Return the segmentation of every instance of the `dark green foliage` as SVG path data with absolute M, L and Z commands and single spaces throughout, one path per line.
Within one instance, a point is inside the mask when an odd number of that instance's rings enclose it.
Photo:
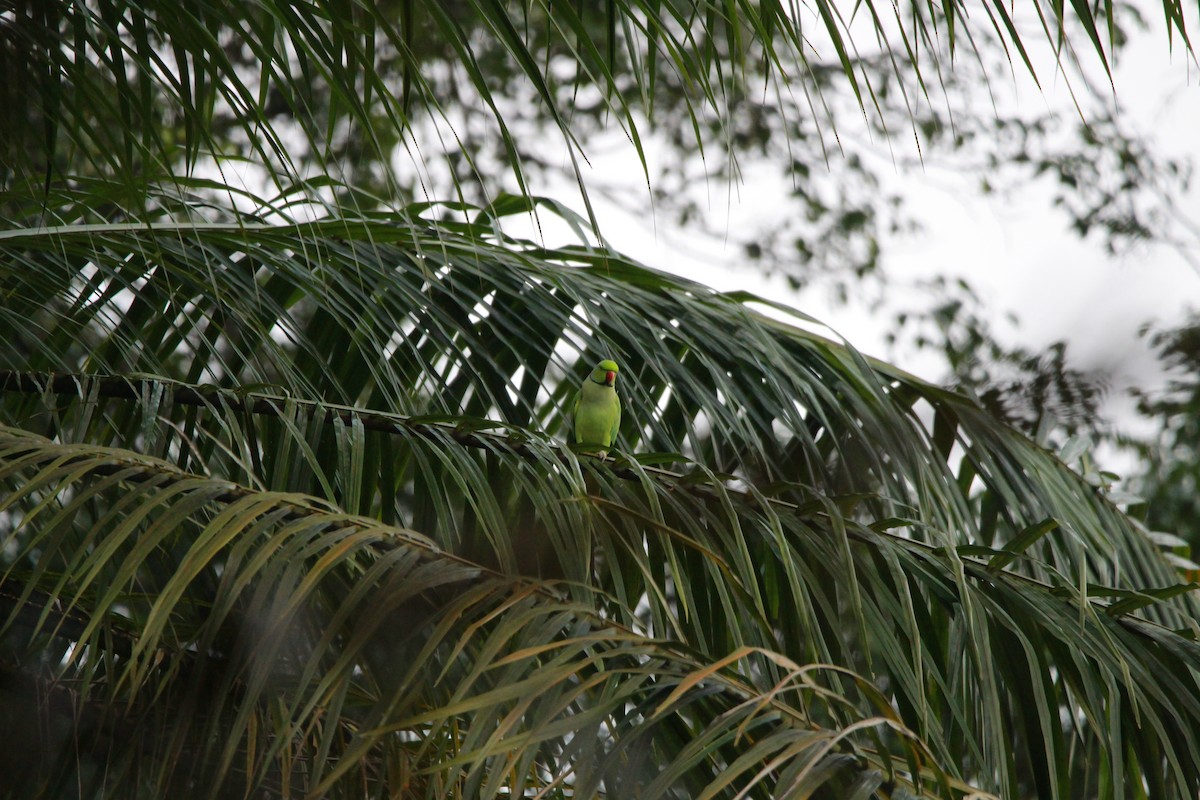
M 1200 531 L 1195 523 L 1200 517 L 1200 403 L 1200 322 L 1194 313 L 1176 329 L 1155 331 L 1149 338 L 1163 364 L 1167 367 L 1168 387 L 1161 393 L 1136 392 L 1139 412 L 1152 420 L 1156 430 L 1154 438 L 1140 439 L 1132 437 L 1126 442 L 1140 457 L 1145 470 L 1137 479 L 1136 489 L 1145 500 L 1146 523 L 1152 530 L 1165 532 L 1181 538 L 1192 548 L 1200 548 Z
M 0 16 L 9 101 L 0 205 L 0 605 L 0 722 L 24 734 L 0 756 L 7 797 L 600 797 L 691 798 L 1126 797 L 1139 785 L 1158 797 L 1200 792 L 1197 602 L 1163 547 L 1104 492 L 970 397 L 926 383 L 812 331 L 814 319 L 745 292 L 725 294 L 646 268 L 600 246 L 551 247 L 503 233 L 515 215 L 594 226 L 529 191 L 543 143 L 525 134 L 548 126 L 562 134 L 573 174 L 601 120 L 616 120 L 650 178 L 643 134 L 658 127 L 686 153 L 719 131 L 731 148 L 771 153 L 783 132 L 814 144 L 825 92 L 844 91 L 859 110 L 928 86 L 922 48 L 934 40 L 960 55 L 974 35 L 996 37 L 1029 63 L 1006 6 L 975 23 L 958 6 L 911 5 L 885 59 L 866 60 L 852 47 L 842 9 L 822 0 L 812 10 L 829 62 L 820 63 L 787 4 L 226 3 L 24 3 Z M 625 450 L 603 461 L 564 446 L 567 397 L 600 356 L 621 362 Z M 866 246 L 849 264 L 861 275 L 874 270 L 872 206 L 804 188 L 796 192 L 832 248 Z M 1078 29 L 1106 62 L 1116 41 L 1111 6 L 1073 5 L 1046 25 L 1051 37 Z M 813 92 L 805 106 L 753 100 L 775 80 Z M 947 129 L 913 110 L 911 122 L 933 138 Z M 404 150 L 418 172 L 381 168 Z M 479 107 L 483 134 L 453 115 Z M 418 202 L 418 173 L 434 199 Z M 871 175 L 847 161 L 869 192 Z

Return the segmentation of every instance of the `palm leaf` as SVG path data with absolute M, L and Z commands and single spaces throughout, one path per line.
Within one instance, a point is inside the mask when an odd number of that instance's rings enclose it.
M 234 612 L 288 621 L 315 602 L 316 626 L 294 662 L 307 676 L 284 711 L 267 702 L 288 626 L 271 624 L 263 663 L 219 685 L 209 732 L 235 725 L 225 752 L 196 751 L 189 731 L 174 733 L 177 751 L 232 775 L 250 750 L 259 761 L 237 773 L 252 785 L 393 787 L 415 779 L 373 765 L 415 763 L 422 793 L 515 791 L 537 776 L 565 794 L 588 787 L 620 794 L 611 766 L 639 754 L 638 790 L 694 794 L 860 785 L 868 797 L 896 781 L 939 797 L 973 784 L 1004 796 L 1031 786 L 1040 796 L 1073 796 L 1071 786 L 1139 780 L 1168 792 L 1189 791 L 1197 771 L 1194 601 L 1154 542 L 1079 475 L 972 404 L 788 321 L 762 315 L 756 297 L 717 293 L 592 249 L 551 250 L 497 237 L 492 223 L 434 222 L 414 214 L 396 221 L 340 220 L 306 226 L 97 226 L 2 233 L 6 326 L 32 319 L 41 333 L 22 355 L 6 354 L 4 409 L 8 423 L 58 439 L 39 448 L 119 446 L 135 431 L 144 453 L 170 461 L 143 484 L 122 470 L 105 475 L 105 492 L 196 493 L 133 511 L 54 489 L 68 474 L 95 480 L 63 454 L 45 468 L 11 455 L 13 501 L 45 510 L 15 515 L 6 596 L 17 596 L 9 619 L 29 620 L 34 597 L 83 612 L 85 644 L 114 626 L 139 637 L 119 685 L 163 697 L 190 685 L 152 671 L 164 636 L 183 652 L 212 640 Z M 647 453 L 604 464 L 556 444 L 565 398 L 600 353 L 621 361 L 629 445 Z M 430 587 L 421 609 L 455 657 L 431 663 L 423 648 L 401 659 L 405 672 L 366 670 L 359 656 L 388 642 L 389 617 L 403 606 L 370 592 L 394 583 L 405 602 Z M 396 536 L 375 523 L 338 522 L 300 537 L 280 495 L 230 487 L 226 482 L 318 496 L 301 507 L 340 520 L 348 508 L 421 532 L 385 558 L 375 549 Z M 661 699 L 696 675 L 727 675 L 729 654 L 739 654 L 743 692 L 659 717 Z M 639 711 L 604 724 L 665 749 L 600 757 L 562 713 L 589 725 L 632 703 Z M 858 741 L 848 760 L 829 738 L 756 727 L 765 695 L 774 709 Z M 286 736 L 244 745 L 251 731 L 307 730 L 318 767 L 292 768 Z M 800 674 L 820 674 L 820 709 L 775 690 Z M 428 693 L 460 673 L 467 689 L 398 703 L 374 682 Z M 662 645 L 675 654 L 650 668 L 632 665 Z M 594 652 L 594 623 L 623 632 Z M 370 686 L 344 689 L 337 678 L 359 668 Z M 21 648 L 45 641 L 46 611 Z M 87 553 L 99 531 L 113 531 L 97 556 Z M 587 712 L 583 685 L 607 699 Z M 338 638 L 345 614 L 363 629 Z M 144 610 L 132 625 L 126 608 L 138 597 Z M 1129 753 L 1126 738 L 1136 728 L 1145 743 Z M 158 786 L 178 779 L 164 760 Z M 529 733 L 547 725 L 559 744 Z M 1099 752 L 1123 754 L 1097 768 Z
M 278 793 L 354 794 L 388 785 L 426 786 L 430 796 L 488 796 L 556 784 L 579 796 L 646 783 L 649 798 L 690 785 L 725 797 L 736 786 L 758 797 L 783 775 L 805 791 L 883 769 L 903 775 L 908 763 L 929 757 L 876 691 L 853 675 L 881 711 L 842 729 L 823 729 L 824 708 L 845 704 L 825 687 L 828 668 L 801 668 L 776 655 L 744 649 L 710 666 L 670 643 L 645 638 L 530 580 L 489 573 L 441 550 L 422 535 L 342 513 L 299 495 L 251 491 L 222 480 L 203 478 L 130 451 L 59 444 L 7 428 L 0 435 L 0 478 L 8 490 L 2 511 L 14 524 L 6 540 L 14 552 L 0 581 L 6 666 L 6 678 L 34 682 L 50 697 L 80 698 L 77 721 L 93 732 L 77 749 L 65 747 L 12 787 L 13 791 L 84 784 L 112 792 L 142 783 L 167 792 L 203 782 L 211 796 L 235 795 L 252 785 Z M 734 670 L 757 662 L 781 667 L 777 686 L 756 686 L 755 670 Z M 755 757 L 710 785 L 746 741 L 753 741 Z M 50 709 L 40 709 L 52 729 L 66 721 Z M 897 734 L 883 750 L 873 728 Z M 763 774 L 743 771 L 771 759 L 775 766 Z M 23 660 L 36 653 L 43 666 Z
M 881 54 L 903 86 L 910 70 L 917 75 L 916 90 L 927 95 L 921 65 L 953 59 L 957 40 L 990 39 L 1016 51 L 1030 73 L 1033 64 L 1014 11 L 995 3 L 977 20 L 953 3 L 942 10 L 917 2 L 903 9 L 864 3 L 865 31 L 851 37 L 848 9 L 824 0 L 807 9 L 783 2 L 677 3 L 613 0 L 586 16 L 558 3 L 505 4 L 500 2 L 300 5 L 272 2 L 200 3 L 181 10 L 177 3 L 110 0 L 84 5 L 58 0 L 15 12 L 3 21 L 6 63 L 14 69 L 6 100 L 32 124 L 11 126 L 3 175 L 10 186 L 26 181 L 49 190 L 62 178 L 104 176 L 143 191 L 148 182 L 187 186 L 187 177 L 251 168 L 247 186 L 275 185 L 323 206 L 337 196 L 313 174 L 344 179 L 341 203 L 394 206 L 410 185 L 469 194 L 480 183 L 492 197 L 499 183 L 459 145 L 472 135 L 452 107 L 469 92 L 471 104 L 486 109 L 515 189 L 528 195 L 525 148 L 512 130 L 522 113 L 506 95 L 522 84 L 532 89 L 528 99 L 563 140 L 586 205 L 584 139 L 570 120 L 580 86 L 597 88 L 605 112 L 623 126 L 649 179 L 642 121 L 651 115 L 659 85 L 677 87 L 702 152 L 701 120 L 714 116 L 727 131 L 739 112 L 738 97 L 773 91 L 784 109 L 796 83 L 808 99 L 801 112 L 837 125 L 825 95 L 828 67 L 840 72 L 862 111 L 882 106 L 865 64 Z M 1033 3 L 1049 44 L 1066 60 L 1062 45 L 1077 27 L 1107 70 L 1114 44 L 1113 3 L 1095 13 L 1090 3 L 1057 3 L 1048 13 Z M 1192 49 L 1185 22 L 1177 3 L 1163 6 L 1168 32 Z M 431 169 L 438 157 L 464 157 L 445 185 Z M 388 167 L 399 153 L 411 159 L 403 178 Z M 127 199 L 140 214 L 159 208 L 131 193 Z M 222 179 L 235 193 L 247 187 Z

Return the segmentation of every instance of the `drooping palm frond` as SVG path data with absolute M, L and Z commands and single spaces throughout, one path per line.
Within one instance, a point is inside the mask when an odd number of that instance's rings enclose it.
M 327 3 L 255 2 L 192 3 L 42 0 L 16 3 L 0 20 L 0 56 L 5 66 L 5 121 L 0 181 L 48 188 L 64 179 L 101 175 L 133 186 L 194 176 L 211 178 L 233 192 L 273 185 L 289 191 L 302 188 L 307 201 L 395 205 L 414 186 L 449 188 L 496 178 L 460 144 L 482 123 L 500 143 L 499 157 L 512 176 L 509 189 L 528 194 L 525 169 L 534 149 L 511 131 L 531 104 L 562 138 L 576 179 L 583 183 L 584 152 L 576 106 L 583 92 L 625 131 L 644 170 L 648 161 L 643 142 L 663 85 L 680 95 L 694 134 L 701 139 L 702 120 L 714 114 L 730 147 L 741 96 L 767 92 L 806 100 L 784 104 L 836 131 L 839 104 L 824 97 L 831 73 L 838 74 L 860 110 L 880 108 L 871 63 L 880 62 L 917 95 L 904 103 L 910 110 L 964 45 L 970 51 L 983 38 L 996 40 L 1012 60 L 1034 69 L 1029 51 L 1044 36 L 1063 63 L 1091 50 L 1106 68 L 1114 48 L 1115 3 L 1029 4 L 1021 6 L 908 3 L 902 7 L 876 3 L 674 2 L 619 0 L 591 7 L 550 2 L 518 3 Z M 1169 31 L 1191 51 L 1185 16 L 1179 3 L 1163 5 Z M 144 213 L 157 205 L 131 195 L 134 210 Z M 391 173 L 399 159 L 408 163 L 404 181 Z M 449 168 L 449 184 L 434 177 Z M 443 157 L 464 162 L 446 167 Z
M 234 647 L 255 691 L 225 676 L 209 700 L 241 722 L 220 758 L 161 721 L 146 730 L 181 747 L 152 769 L 166 787 L 183 752 L 232 781 L 249 758 L 247 784 L 355 791 L 488 794 L 557 782 L 551 792 L 629 794 L 613 771 L 630 759 L 644 796 L 732 796 L 756 774 L 767 796 L 830 779 L 832 796 L 881 796 L 893 784 L 940 797 L 972 784 L 1004 796 L 1085 797 L 1144 782 L 1156 797 L 1193 792 L 1200 762 L 1193 596 L 1148 536 L 1081 477 L 967 400 L 865 358 L 749 294 L 724 295 L 582 247 L 552 250 L 498 236 L 493 218 L 439 223 L 414 213 L 386 220 L 340 220 L 297 226 L 150 225 L 73 227 L 0 233 L 4 326 L 25 332 L 3 356 L 4 422 L 56 440 L 37 445 L 44 463 L 6 456 L 13 500 L 4 584 L 13 661 L 92 646 L 101 630 L 129 632 L 128 678 L 97 675 L 97 687 L 168 698 L 194 691 L 185 670 L 151 671 L 146 660 L 170 631 L 172 654 Z M 576 379 L 601 353 L 621 361 L 626 423 L 616 463 L 602 463 L 557 444 Z M 375 544 L 396 534 L 321 527 L 294 537 L 283 499 L 258 492 L 302 492 L 320 497 L 333 514 L 360 513 L 421 535 L 380 555 Z M 270 703 L 285 625 L 226 624 L 227 615 L 295 614 L 316 608 L 296 669 L 281 708 Z M 368 655 L 417 627 L 434 630 L 468 683 L 495 673 L 478 704 L 445 683 L 460 673 L 419 649 L 381 666 Z M 74 466 L 70 446 L 130 446 L 192 477 L 139 479 L 121 469 Z M 748 684 L 698 710 L 661 708 L 663 695 L 706 675 Z M 818 758 L 805 725 L 864 734 Z M 91 680 L 84 663 L 49 656 L 39 680 Z M 426 591 L 421 564 L 440 576 L 418 602 L 424 617 L 393 619 L 392 585 L 404 601 Z M 593 770 L 581 730 L 604 719 L 603 753 L 621 753 Z M 295 745 L 281 731 L 296 731 L 316 762 L 283 769 Z M 408 706 L 391 708 L 373 683 L 403 682 Z M 783 686 L 812 675 L 820 709 Z M 764 710 L 802 720 L 750 730 Z M 126 505 L 150 492 L 165 497 L 154 513 Z M 49 611 L 61 607 L 83 616 L 72 628 Z M 196 481 L 195 501 L 167 486 Z M 646 688 L 659 670 L 672 688 Z
M 873 789 L 915 768 L 916 785 L 949 786 L 950 780 L 917 766 L 930 757 L 871 684 L 832 666 L 800 667 L 783 657 L 742 648 L 716 663 L 698 660 L 685 646 L 640 635 L 536 581 L 490 573 L 442 550 L 420 534 L 344 513 L 295 494 L 260 492 L 188 473 L 133 451 L 60 444 L 6 428 L 0 434 L 0 470 L 10 551 L 2 585 L 5 715 L 23 714 L 39 735 L 8 757 L 11 796 L 56 795 L 74 786 L 129 796 L 138 786 L 198 796 L 282 795 L 488 797 L 535 788 L 562 795 L 719 796 L 740 787 L 754 796 L 804 796 L 821 786 Z M 861 719 L 831 685 L 852 683 L 877 708 Z M 35 770 L 20 769 L 20 756 L 34 756 Z M 775 666 L 770 677 L 753 667 Z

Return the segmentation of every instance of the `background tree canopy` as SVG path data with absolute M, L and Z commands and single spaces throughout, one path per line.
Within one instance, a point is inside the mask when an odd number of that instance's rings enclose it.
M 965 102 L 997 67 L 1033 68 L 1031 34 L 1106 63 L 1124 38 L 1119 6 L 987 7 L 745 3 L 119 3 L 18 3 L 0 13 L 5 102 L 0 208 L 0 388 L 0 716 L 19 736 L 0 756 L 9 796 L 552 797 L 1179 797 L 1200 792 L 1200 651 L 1186 543 L 1142 524 L 1074 444 L 1054 453 L 980 402 L 861 355 L 801 313 L 745 292 L 723 294 L 638 264 L 603 246 L 580 163 L 616 129 L 637 157 L 658 207 L 685 220 L 696 217 L 696 157 L 718 181 L 733 177 L 741 159 L 787 153 L 799 209 L 796 228 L 747 236 L 747 252 L 803 282 L 816 268 L 876 272 L 878 226 L 906 223 L 840 137 L 849 113 L 877 128 L 987 159 L 1035 151 L 1050 123 L 986 122 Z M 563 445 L 574 387 L 599 357 L 619 360 L 625 412 L 617 457 L 603 460 Z M 579 243 L 558 247 L 506 234 L 508 220 L 530 214 L 575 226 Z M 581 189 L 582 215 L 534 192 L 561 165 Z M 1098 184 L 1063 179 L 1084 217 L 1113 173 L 1097 170 Z M 1131 147 L 1130 169 L 1172 170 Z M 1187 44 L 1181 9 L 1166 5 L 1169 26 Z M 1165 353 L 1185 358 L 1185 340 L 1161 338 Z M 1083 140 L 1082 150 L 1109 153 L 1112 140 Z

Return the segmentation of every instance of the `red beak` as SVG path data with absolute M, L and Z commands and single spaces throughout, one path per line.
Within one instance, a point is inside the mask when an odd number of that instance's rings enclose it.
M 615 381 L 615 373 L 611 371 L 606 371 L 606 384 L 611 387 Z

